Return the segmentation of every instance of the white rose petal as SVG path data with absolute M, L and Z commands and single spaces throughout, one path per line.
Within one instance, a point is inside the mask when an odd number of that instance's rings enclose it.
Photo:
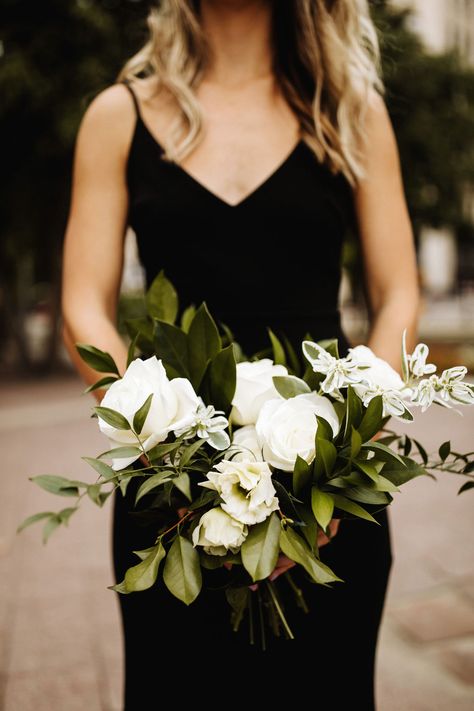
M 258 461 L 263 461 L 262 450 L 258 440 L 256 430 L 254 425 L 247 425 L 234 430 L 232 443 L 225 456 L 226 459 L 231 457 L 233 461 L 247 461 L 251 460 Z
M 198 546 L 203 546 L 205 552 L 212 555 L 226 555 L 229 550 L 235 554 L 239 550 L 248 533 L 248 529 L 246 525 L 234 519 L 219 507 L 216 507 L 203 514 L 197 527 L 193 530 L 192 539 L 194 547 Z
M 275 365 L 271 359 L 265 358 L 255 361 L 237 363 L 236 370 L 237 376 L 235 393 L 232 402 L 233 406 L 230 415 L 230 419 L 234 424 L 241 425 L 255 424 L 261 408 L 266 401 L 276 397 L 280 397 L 273 383 L 272 376 L 281 375 L 288 375 L 287 367 L 280 365 Z
M 100 405 L 117 411 L 123 415 L 132 426 L 134 413 L 141 407 L 149 395 L 153 394 L 150 408 L 139 437 L 143 450 L 148 451 L 160 442 L 164 441 L 170 432 L 183 427 L 192 422 L 199 400 L 189 380 L 182 378 L 169 379 L 162 362 L 154 356 L 145 360 L 137 358 L 131 362 L 122 378 L 113 383 L 104 395 Z M 99 417 L 99 429 L 108 437 L 111 448 L 127 445 L 137 445 L 137 439 L 131 431 L 116 429 Z M 137 459 L 138 455 L 133 457 L 114 459 L 112 465 L 115 471 L 126 467 Z
M 315 457 L 315 437 L 317 426 L 316 414 L 322 417 L 330 424 L 335 437 L 339 431 L 340 425 L 336 412 L 329 398 L 317 394 L 313 392 L 296 396 L 287 400 L 277 399 L 267 401 L 263 406 L 256 424 L 256 430 L 259 443 L 263 448 L 264 459 L 276 468 L 286 471 L 293 471 L 297 454 L 309 463 Z
M 217 491 L 224 503 L 221 504 L 223 510 L 237 520 L 244 524 L 254 524 L 264 521 L 271 513 L 280 507 L 272 480 L 271 470 L 266 462 L 222 460 L 207 474 L 208 481 L 200 482 L 200 485 Z
M 362 376 L 363 380 L 371 384 L 377 385 L 387 390 L 402 390 L 405 386 L 403 380 L 397 371 L 391 367 L 389 363 L 375 355 L 371 349 L 364 345 L 359 345 L 348 350 L 353 360 L 371 364 L 370 366 L 362 371 Z M 357 391 L 357 384 L 353 386 Z

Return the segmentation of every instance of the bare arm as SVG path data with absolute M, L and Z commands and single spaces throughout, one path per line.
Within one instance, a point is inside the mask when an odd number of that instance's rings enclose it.
M 125 371 L 127 348 L 116 327 L 117 304 L 123 266 L 123 242 L 127 226 L 128 194 L 125 179 L 125 163 L 134 120 L 133 108 L 124 87 L 112 85 L 97 95 L 85 111 L 76 139 L 70 209 L 64 242 L 61 303 L 63 326 L 63 340 L 75 367 L 87 384 L 92 384 L 104 375 L 87 366 L 79 356 L 74 345 L 78 342 L 88 343 L 108 352 L 113 356 L 121 373 Z M 93 392 L 99 402 L 103 396 L 104 390 Z
M 367 345 L 380 357 L 386 360 L 400 373 L 401 367 L 400 353 L 402 332 L 407 327 L 407 348 L 411 351 L 416 343 L 420 300 L 418 273 L 414 238 L 404 194 L 398 148 L 389 115 L 382 97 L 375 93 L 368 111 L 368 139 L 365 160 L 367 176 L 359 185 L 355 193 L 355 200 L 364 265 L 366 289 L 370 320 L 370 332 Z

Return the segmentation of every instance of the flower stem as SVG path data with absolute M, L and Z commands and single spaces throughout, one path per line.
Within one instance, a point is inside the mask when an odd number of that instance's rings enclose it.
M 294 639 L 294 636 L 284 614 L 276 593 L 274 583 L 273 581 L 268 580 L 266 581 L 268 588 L 273 603 L 287 634 L 290 639 Z

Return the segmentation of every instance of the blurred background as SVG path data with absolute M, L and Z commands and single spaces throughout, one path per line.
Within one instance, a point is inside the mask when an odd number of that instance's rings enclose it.
M 99 91 L 114 82 L 121 63 L 145 42 L 148 2 L 136 0 L 48 0 L 37 4 L 24 0 L 3 0 L 0 36 L 0 66 L 2 166 L 2 199 L 0 208 L 0 444 L 3 454 L 0 530 L 0 708 L 9 711 L 94 709 L 120 711 L 121 685 L 123 681 L 121 635 L 117 600 L 105 586 L 112 584 L 110 515 L 86 502 L 70 527 L 55 534 L 44 548 L 39 529 L 32 527 L 16 537 L 15 528 L 27 514 L 59 507 L 57 499 L 29 483 L 28 476 L 50 472 L 83 479 L 91 474 L 79 457 L 103 451 L 105 445 L 89 416 L 94 403 L 71 367 L 60 337 L 61 248 L 69 206 L 73 148 L 78 125 L 88 104 Z M 430 345 L 430 358 L 440 369 L 462 363 L 474 370 L 474 0 L 376 0 L 370 3 L 381 42 L 387 105 L 397 137 L 406 194 L 416 242 L 423 303 L 418 339 Z M 380 711 L 466 710 L 474 708 L 474 577 L 472 496 L 468 492 L 458 497 L 459 477 L 439 474 L 437 483 L 428 478 L 411 482 L 390 508 L 394 562 L 377 659 L 377 690 Z M 344 329 L 355 342 L 364 342 L 368 328 L 360 253 L 355 235 L 346 235 L 340 297 Z M 429 448 L 451 437 L 458 451 L 474 450 L 474 415 L 431 408 L 413 426 L 412 433 Z M 131 229 L 127 235 L 118 324 L 136 309 L 143 297 L 144 278 Z

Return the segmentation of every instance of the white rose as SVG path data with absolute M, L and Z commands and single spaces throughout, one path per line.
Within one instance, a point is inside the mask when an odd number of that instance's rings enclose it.
M 370 364 L 370 367 L 361 371 L 362 379 L 368 381 L 372 384 L 377 385 L 386 390 L 400 390 L 404 388 L 404 383 L 398 372 L 391 367 L 389 363 L 375 355 L 371 349 L 364 345 L 359 345 L 348 350 L 353 360 L 360 361 Z M 353 386 L 356 392 L 359 386 L 357 384 Z
M 276 399 L 268 401 L 263 406 L 256 424 L 256 429 L 259 442 L 263 448 L 264 459 L 276 468 L 286 471 L 292 471 L 298 454 L 310 464 L 315 455 L 315 436 L 318 425 L 315 415 L 319 415 L 329 422 L 335 436 L 339 432 L 340 424 L 336 412 L 329 398 L 312 393 L 298 395 L 289 399 Z
M 223 510 L 237 520 L 244 524 L 254 524 L 264 521 L 271 513 L 280 507 L 272 481 L 271 470 L 266 462 L 244 461 L 240 462 L 225 460 L 221 460 L 207 475 L 208 482 L 200 482 L 200 485 L 217 491 L 224 503 L 221 504 Z
M 246 525 L 234 519 L 219 507 L 211 509 L 202 515 L 198 525 L 193 531 L 192 535 L 192 539 L 194 547 L 198 545 L 203 546 L 205 552 L 212 555 L 226 555 L 229 550 L 234 553 L 239 550 L 248 533 L 248 529 Z
M 150 408 L 139 437 L 144 450 L 148 451 L 158 443 L 164 441 L 171 431 L 191 424 L 200 401 L 191 384 L 186 378 L 176 378 L 169 380 L 162 362 L 154 356 L 145 360 L 136 359 L 131 362 L 122 378 L 111 384 L 99 405 L 118 411 L 132 424 L 134 414 L 143 404 L 149 395 L 153 393 Z M 127 445 L 137 445 L 137 439 L 131 431 L 116 429 L 99 417 L 99 428 L 108 437 L 111 448 Z M 133 457 L 114 459 L 112 465 L 114 470 L 123 469 L 136 460 L 139 455 Z
M 230 414 L 230 420 L 237 425 L 255 424 L 262 405 L 268 400 L 279 396 L 271 378 L 275 375 L 288 375 L 287 367 L 280 365 L 275 365 L 271 359 L 266 358 L 250 362 L 238 362 L 236 368 L 237 377 L 235 394 L 232 403 L 233 407 Z
M 226 459 L 230 458 L 234 461 L 247 461 L 252 460 L 259 461 L 263 461 L 262 450 L 258 440 L 256 430 L 254 425 L 246 425 L 234 431 L 232 443 L 225 456 Z

